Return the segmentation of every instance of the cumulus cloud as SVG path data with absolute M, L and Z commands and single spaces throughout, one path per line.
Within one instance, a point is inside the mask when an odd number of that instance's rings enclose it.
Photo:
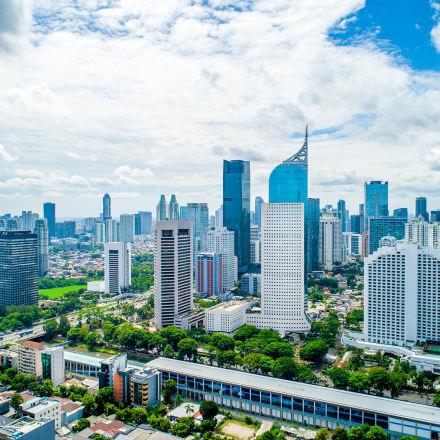
M 16 194 L 0 194 L 0 198 L 7 199 L 16 199 L 29 198 L 33 198 L 34 196 L 30 194 L 14 193 Z
M 14 157 L 8 153 L 3 145 L 0 145 L 0 161 L 9 162 L 10 162 L 14 161 L 18 159 L 18 157 Z
M 32 169 L 15 169 L 15 174 L 22 176 L 33 177 L 43 177 L 43 173 L 40 172 L 40 171 Z
M 325 169 L 321 170 L 317 170 L 312 173 L 311 180 L 312 178 L 315 185 L 344 185 L 361 184 L 362 180 L 357 176 L 356 171 L 352 170 L 336 170 Z
M 440 171 L 440 148 L 436 148 L 431 150 L 430 154 L 428 154 L 425 158 L 425 160 L 428 164 L 431 170 Z
M 43 192 L 43 197 L 52 198 L 59 198 L 66 197 L 66 195 L 62 193 L 54 191 L 49 191 L 44 193 Z
M 76 160 L 80 160 L 81 158 L 82 157 L 78 154 L 74 152 L 66 152 L 66 155 L 72 159 Z
M 133 168 L 128 165 L 124 165 L 119 167 L 114 171 L 115 176 L 116 175 L 122 176 L 139 177 L 152 177 L 154 174 L 151 170 L 147 168 L 143 170 L 142 170 L 138 168 Z
M 31 20 L 31 1 L 23 0 L 2 0 L 0 3 L 0 50 L 10 52 L 14 50 L 20 42 L 23 37 L 27 27 Z

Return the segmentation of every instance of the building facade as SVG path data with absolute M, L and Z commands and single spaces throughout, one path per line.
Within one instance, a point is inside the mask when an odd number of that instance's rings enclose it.
M 188 221 L 174 221 L 156 222 L 154 258 L 155 302 L 155 317 L 157 329 L 161 329 L 169 325 L 174 325 L 176 316 L 189 312 L 193 307 L 193 274 L 192 223 Z
M 308 224 L 308 271 L 314 271 L 319 270 L 319 236 L 320 214 L 320 198 L 308 198 Z
M 49 234 L 47 226 L 47 220 L 44 218 L 35 221 L 34 228 L 34 234 L 36 234 L 38 238 L 38 271 L 40 276 L 44 276 L 48 270 L 49 238 Z
M 152 214 L 150 211 L 140 211 L 138 212 L 139 218 L 139 235 L 148 235 L 152 234 L 153 227 Z
M 209 229 L 209 212 L 207 203 L 188 203 L 186 208 L 186 216 L 185 220 L 192 222 L 193 228 L 192 236 L 193 240 L 193 255 L 194 263 L 195 265 L 197 254 L 206 250 L 207 250 L 207 233 Z
M 261 232 L 261 204 L 265 202 L 264 201 L 262 197 L 258 196 L 255 199 L 255 223 L 258 227 L 258 231 Z
M 362 235 L 351 232 L 346 232 L 342 234 L 343 239 L 343 243 L 345 247 L 345 249 L 348 255 L 356 257 L 360 257 L 361 256 L 362 246 Z
M 168 204 L 166 200 L 165 195 L 161 195 L 160 200 L 157 206 L 156 211 L 156 221 L 165 221 L 169 219 L 168 208 Z
M 55 211 L 55 203 L 44 203 L 43 207 L 44 213 L 44 218 L 46 218 L 47 222 L 47 226 L 49 231 L 50 237 L 55 237 L 55 222 L 56 218 Z
M 108 358 L 104 359 L 100 361 L 100 368 L 98 372 L 99 385 L 99 389 L 106 387 L 114 387 L 117 374 L 119 369 L 123 369 L 127 368 L 127 354 L 120 354 L 118 355 L 114 355 Z
M 364 183 L 364 230 L 368 230 L 369 226 L 369 219 L 372 217 L 389 217 L 388 202 L 388 182 L 384 181 L 371 181 Z
M 371 217 L 369 220 L 369 253 L 370 255 L 379 248 L 379 242 L 382 237 L 387 236 L 392 236 L 399 240 L 403 240 L 405 237 L 405 229 L 406 219 L 403 217 L 385 217 L 375 218 Z
M 427 201 L 426 197 L 418 197 L 416 198 L 415 209 L 415 216 L 416 218 L 420 216 L 424 218 L 426 222 L 429 222 L 429 214 L 427 210 Z
M 320 217 L 320 231 L 319 246 L 320 244 L 319 258 L 320 264 L 324 265 L 325 269 L 331 270 L 335 264 L 339 264 L 344 262 L 344 258 L 342 238 L 342 227 L 340 219 L 330 214 L 326 214 Z
M 398 208 L 393 211 L 393 216 L 396 217 L 403 217 L 406 219 L 408 219 L 408 209 L 406 208 Z
M 241 289 L 250 295 L 262 294 L 261 293 L 261 274 L 251 273 L 250 275 L 249 273 L 241 276 Z
M 103 221 L 106 221 L 107 219 L 111 219 L 111 199 L 108 193 L 106 193 L 103 198 Z
M 17 350 L 18 354 L 18 372 L 28 374 L 35 374 L 37 379 L 38 378 L 42 377 L 42 365 L 41 354 L 46 345 L 32 341 L 26 341 L 19 345 Z
M 173 194 L 171 197 L 169 205 L 169 220 L 179 220 L 179 203 L 178 203 L 175 195 Z
M 246 323 L 246 311 L 252 307 L 253 303 L 246 301 L 230 301 L 213 306 L 205 310 L 205 329 L 210 332 L 231 334 Z
M 119 242 L 134 243 L 135 231 L 135 220 L 134 215 L 128 214 L 123 214 L 120 216 L 119 229 Z
M 238 270 L 239 274 L 247 272 L 250 261 L 250 165 L 249 161 L 236 160 L 230 161 L 223 160 L 223 226 L 229 230 L 234 232 L 234 255 L 236 255 L 238 260 Z
M 105 243 L 104 249 L 105 255 L 104 254 L 105 276 L 105 292 L 114 295 L 118 295 L 125 292 L 125 291 L 131 284 L 131 243 L 113 242 L 115 243 Z
M 222 294 L 222 254 L 211 252 L 201 252 L 197 255 L 196 274 L 196 291 L 200 293 L 204 293 L 210 296 Z
M 0 231 L 0 306 L 19 305 L 34 305 L 38 304 L 38 267 L 38 234 L 33 234 L 29 231 Z
M 156 405 L 161 401 L 160 386 L 160 372 L 157 370 L 149 368 L 144 368 L 144 369 L 133 374 L 130 379 L 130 403 L 137 407 L 149 408 Z
M 55 346 L 53 347 L 47 347 L 43 350 L 41 354 L 42 370 L 42 374 L 43 380 L 48 379 L 52 381 L 54 386 L 58 386 L 65 382 L 65 369 L 64 350 L 64 346 Z

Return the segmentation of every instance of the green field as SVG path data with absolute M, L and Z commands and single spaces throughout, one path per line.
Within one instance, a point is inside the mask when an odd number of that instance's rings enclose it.
M 64 296 L 66 293 L 76 291 L 82 288 L 85 290 L 87 289 L 87 285 L 73 285 L 75 286 L 71 286 L 56 288 L 49 289 L 39 290 L 39 294 L 48 296 L 50 300 L 51 299 L 56 299 Z

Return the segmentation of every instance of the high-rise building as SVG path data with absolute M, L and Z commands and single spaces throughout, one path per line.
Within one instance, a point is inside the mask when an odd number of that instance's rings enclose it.
M 156 211 L 156 221 L 165 221 L 169 219 L 168 208 L 168 204 L 166 201 L 165 195 L 161 195 L 160 200 L 157 206 Z
M 111 219 L 111 199 L 108 193 L 106 193 L 103 198 L 103 221 L 106 221 L 107 219 Z
M 192 310 L 193 306 L 193 278 L 192 223 L 188 221 L 162 221 L 156 222 L 155 233 L 154 266 L 155 315 L 156 325 L 158 330 L 175 323 L 175 318 Z
M 55 203 L 51 203 L 47 202 L 49 203 L 44 203 L 44 216 L 47 220 L 47 225 L 49 232 L 50 237 L 55 237 L 55 222 L 56 218 L 55 211 Z
M 320 264 L 323 264 L 327 270 L 331 270 L 335 264 L 339 264 L 344 262 L 344 258 L 342 238 L 342 223 L 340 218 L 327 214 L 326 214 L 320 217 L 320 236 L 319 240 L 320 248 L 319 254 Z
M 361 261 L 363 262 L 365 258 L 369 256 L 369 233 L 368 231 L 364 231 L 363 235 L 362 233 L 361 246 Z
M 338 202 L 338 216 L 341 221 L 341 224 L 342 232 L 346 232 L 346 205 L 345 201 L 340 199 Z
M 342 240 L 346 250 L 347 254 L 352 256 L 357 257 L 361 256 L 362 240 L 362 235 L 351 232 L 344 232 L 346 233 L 342 233 Z
M 22 215 L 19 222 L 20 224 L 20 229 L 22 230 L 26 230 L 33 231 L 34 227 L 34 224 L 37 219 L 39 219 L 39 215 L 30 211 L 22 211 Z
M 234 244 L 235 254 L 238 260 L 238 271 L 240 275 L 247 272 L 250 261 L 250 162 L 239 160 L 228 161 L 224 160 L 223 165 L 223 225 L 230 231 L 234 231 Z
M 440 222 L 440 210 L 434 210 L 436 211 L 431 211 L 431 221 L 432 223 L 436 222 Z
M 215 228 L 223 227 L 223 205 L 221 205 L 221 207 L 215 211 Z
M 128 214 L 123 214 L 120 216 L 119 229 L 119 241 L 121 242 L 134 243 L 135 231 L 135 220 L 134 215 Z
M 425 220 L 425 221 L 429 222 L 429 214 L 427 210 L 427 201 L 426 197 L 417 197 L 416 200 L 416 211 L 415 217 L 417 217 L 421 215 Z
M 40 276 L 44 276 L 48 269 L 48 257 L 49 239 L 49 235 L 47 225 L 47 219 L 43 218 L 35 221 L 34 230 L 33 232 L 38 236 L 38 271 Z
M 382 237 L 387 236 L 392 236 L 399 240 L 403 240 L 405 236 L 405 227 L 406 219 L 403 217 L 394 217 L 390 216 L 388 217 L 382 217 L 378 218 L 370 217 L 369 224 L 370 224 L 369 235 L 369 253 L 370 255 L 379 248 L 379 242 Z
M 130 381 L 130 403 L 136 407 L 142 407 L 146 408 L 155 406 L 160 402 L 161 398 L 160 373 L 158 370 L 146 367 L 142 370 L 137 370 L 136 373 L 131 376 Z
M 106 242 L 106 224 L 103 222 L 96 222 L 95 227 L 95 242 L 98 244 L 102 244 Z
M 179 203 L 178 203 L 175 195 L 171 195 L 171 198 L 169 206 L 169 220 L 179 220 Z
M 214 295 L 218 295 L 222 293 L 222 256 L 220 253 L 208 252 L 201 252 L 197 255 L 196 274 L 196 291 L 200 293 L 204 293 L 210 296 Z
M 74 236 L 76 231 L 76 221 L 66 221 L 64 222 L 55 224 L 55 236 L 60 239 L 68 238 Z
M 117 382 L 119 377 L 118 372 L 120 370 L 127 369 L 127 354 L 117 354 L 105 359 L 100 362 L 100 368 L 98 372 L 99 385 L 99 389 L 110 387 L 115 387 L 115 382 Z
M 54 386 L 58 386 L 65 382 L 65 369 L 64 350 L 64 346 L 53 346 L 51 347 L 45 347 L 41 354 L 42 370 L 42 374 L 43 380 L 51 380 Z
M 104 261 L 105 267 L 105 292 L 114 295 L 118 295 L 125 292 L 125 291 L 131 284 L 131 242 L 111 242 L 104 245 L 105 253 Z
M 95 232 L 96 218 L 92 217 L 87 217 L 89 218 L 85 218 L 85 231 L 88 232 Z
M 28 231 L 2 231 L 0 234 L 0 306 L 19 305 L 34 305 L 38 304 L 38 236 Z
M 371 342 L 396 345 L 404 345 L 409 341 L 415 341 L 440 340 L 440 284 L 432 281 L 440 278 L 440 252 L 432 248 L 421 247 L 414 243 L 397 243 L 395 247 L 384 247 L 375 252 L 365 260 L 364 278 L 365 282 L 364 297 L 365 328 L 364 333 L 365 339 Z
M 365 213 L 364 204 L 359 204 L 359 208 L 360 224 L 360 234 L 364 234 L 363 233 L 365 229 L 364 227 L 365 225 L 365 220 L 364 215 Z
M 185 206 L 180 206 L 180 220 L 187 220 L 186 216 L 187 212 L 187 207 Z
M 236 271 L 236 260 L 234 254 L 234 232 L 226 230 L 226 226 L 208 231 L 207 238 L 207 252 L 221 253 L 222 257 L 222 292 L 226 292 L 234 286 L 236 279 L 235 275 Z
M 419 217 L 413 219 L 409 222 L 405 224 L 405 242 L 417 243 L 421 246 L 428 246 L 439 250 L 440 224 L 438 223 L 429 223 L 425 221 L 423 217 L 419 216 Z
M 26 341 L 18 345 L 18 372 L 26 374 L 35 374 L 36 378 L 42 377 L 42 367 L 41 354 L 46 345 L 33 341 Z
M 207 235 L 209 228 L 209 212 L 207 203 L 188 203 L 186 213 L 186 221 L 192 221 L 193 227 L 193 232 L 192 236 L 193 240 L 193 260 L 195 265 L 197 252 L 201 252 L 206 250 L 206 245 Z
M 393 216 L 396 217 L 403 217 L 407 219 L 408 219 L 408 209 L 406 208 L 398 208 L 393 211 Z
M 215 229 L 215 215 L 210 215 L 209 220 L 209 225 L 210 229 Z
M 152 213 L 149 211 L 139 211 L 140 225 L 140 231 L 141 235 L 147 235 L 152 234 L 153 226 L 152 217 Z
M 361 219 L 360 215 L 352 215 L 350 216 L 351 232 L 358 234 L 360 234 L 360 229 Z
M 105 222 L 105 242 L 118 242 L 118 224 L 117 220 L 111 219 L 107 219 Z
M 258 227 L 258 231 L 261 232 L 261 204 L 265 202 L 264 201 L 262 197 L 258 196 L 255 199 L 255 223 Z
M 369 230 L 369 219 L 372 217 L 389 217 L 388 204 L 388 182 L 379 181 L 364 182 L 364 198 L 365 202 L 364 213 L 364 230 Z
M 320 213 L 320 198 L 308 198 L 308 224 L 307 222 L 308 230 L 308 271 L 315 271 L 319 270 L 319 235 Z

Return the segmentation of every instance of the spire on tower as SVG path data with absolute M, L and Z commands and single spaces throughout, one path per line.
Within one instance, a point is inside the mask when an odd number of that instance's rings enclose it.
M 298 152 L 283 162 L 283 164 L 284 164 L 299 163 L 297 162 L 303 163 L 307 165 L 307 161 L 308 157 L 307 158 L 308 148 L 308 125 L 306 125 L 305 136 L 304 144 Z

